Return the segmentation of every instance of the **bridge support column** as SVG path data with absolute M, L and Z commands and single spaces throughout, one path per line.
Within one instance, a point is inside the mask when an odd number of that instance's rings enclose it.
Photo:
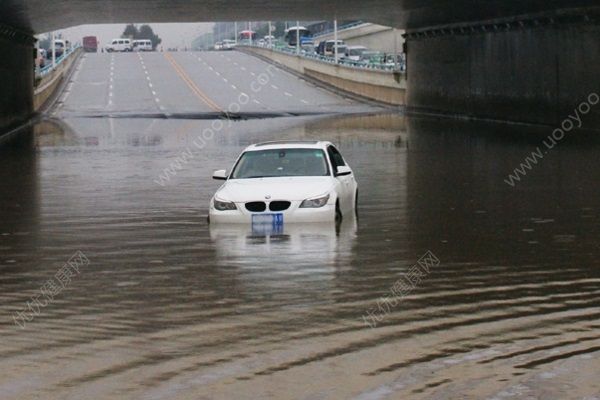
M 34 59 L 33 52 L 35 40 L 33 36 L 0 24 L 0 135 L 9 128 L 27 120 L 33 112 Z
M 442 27 L 407 32 L 408 70 L 407 102 L 409 107 L 439 113 L 455 114 L 490 119 L 538 124 L 560 125 L 582 104 L 589 104 L 583 106 L 579 113 L 587 112 L 580 123 L 584 129 L 600 129 L 600 104 L 591 104 L 598 101 L 600 93 L 600 16 L 589 13 L 580 12 L 576 15 L 549 16 L 465 26 Z

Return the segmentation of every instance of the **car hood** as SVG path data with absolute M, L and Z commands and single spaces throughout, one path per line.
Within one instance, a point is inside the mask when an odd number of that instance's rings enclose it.
M 217 193 L 215 196 L 222 200 L 238 203 L 242 203 L 254 201 L 277 200 L 299 201 L 329 193 L 333 190 L 334 185 L 333 178 L 329 177 L 288 177 L 284 178 L 267 178 L 251 179 L 231 180 L 227 181 Z

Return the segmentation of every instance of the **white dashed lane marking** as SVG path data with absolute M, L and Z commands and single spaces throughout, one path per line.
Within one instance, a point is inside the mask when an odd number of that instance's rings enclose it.
M 292 97 L 294 95 L 290 94 L 292 93 L 286 92 L 284 94 L 289 97 Z

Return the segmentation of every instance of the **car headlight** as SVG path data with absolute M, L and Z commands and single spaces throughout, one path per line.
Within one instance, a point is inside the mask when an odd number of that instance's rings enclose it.
M 321 208 L 325 206 L 328 202 L 330 198 L 330 197 L 329 193 L 328 195 L 316 198 L 310 199 L 305 200 L 301 203 L 300 208 Z
M 237 209 L 236 205 L 232 202 L 228 202 L 222 201 L 215 199 L 214 202 L 214 208 L 219 211 L 230 211 L 237 210 Z

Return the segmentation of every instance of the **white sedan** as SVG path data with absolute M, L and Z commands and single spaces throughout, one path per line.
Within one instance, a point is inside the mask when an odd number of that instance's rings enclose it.
M 283 141 L 262 143 L 250 146 L 240 155 L 230 174 L 225 170 L 216 171 L 213 175 L 213 179 L 226 181 L 215 194 L 210 203 L 209 218 L 211 223 L 240 223 L 274 225 L 282 225 L 286 223 L 339 221 L 344 216 L 355 212 L 357 204 L 358 188 L 352 171 L 336 148 L 330 142 L 316 141 Z

